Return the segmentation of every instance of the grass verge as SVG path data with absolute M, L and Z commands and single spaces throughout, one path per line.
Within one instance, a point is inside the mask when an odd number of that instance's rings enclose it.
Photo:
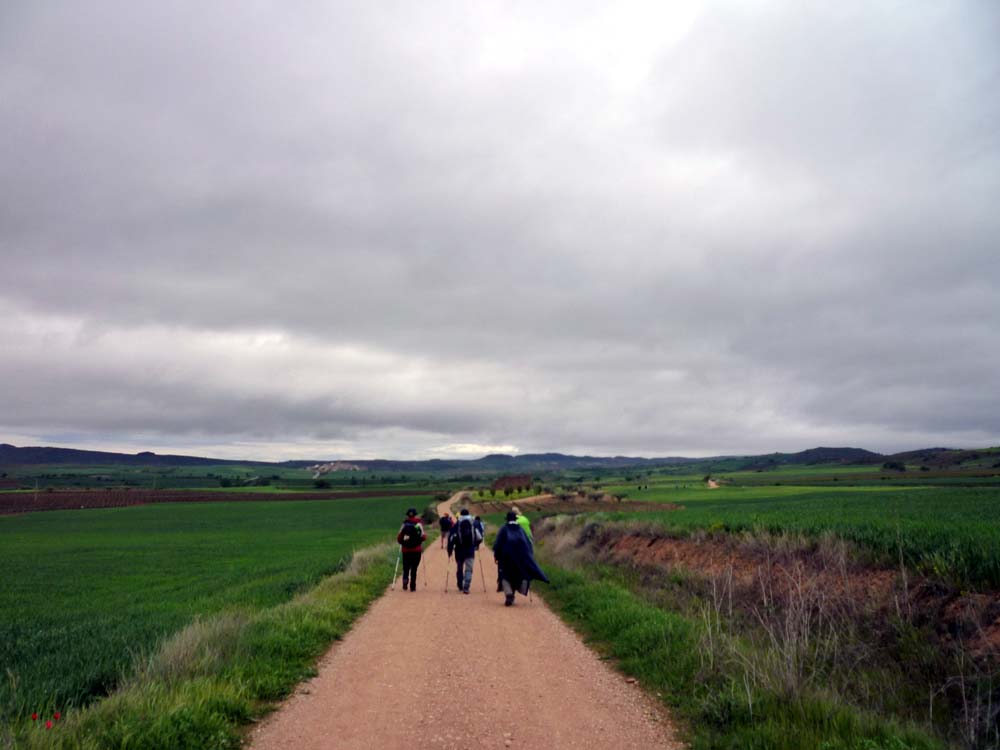
M 576 570 L 562 568 L 545 558 L 546 571 L 554 584 L 539 591 L 561 616 L 590 639 L 592 646 L 616 659 L 620 669 L 660 696 L 687 728 L 683 732 L 692 750 L 724 749 L 765 750 L 935 750 L 946 746 L 920 731 L 856 709 L 817 689 L 792 695 L 753 687 L 744 682 L 737 670 L 706 664 L 702 651 L 705 624 L 655 606 L 634 595 L 612 572 L 599 566 L 584 566 Z
M 0 748 L 91 750 L 112 747 L 140 750 L 201 750 L 238 748 L 245 725 L 273 708 L 273 702 L 287 695 L 298 682 L 315 674 L 314 662 L 334 640 L 341 638 L 355 620 L 383 592 L 392 575 L 395 545 L 383 545 L 356 552 L 346 571 L 333 575 L 286 603 L 258 611 L 232 611 L 199 620 L 172 636 L 107 698 L 59 719 L 47 730 L 44 716 L 37 721 L 21 717 L 0 734 Z

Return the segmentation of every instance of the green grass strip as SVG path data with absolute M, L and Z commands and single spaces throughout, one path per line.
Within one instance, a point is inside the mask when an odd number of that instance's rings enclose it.
M 46 715 L 36 722 L 25 719 L 0 732 L 0 747 L 35 749 L 94 750 L 101 748 L 126 748 L 130 750 L 220 750 L 240 747 L 245 725 L 274 708 L 274 702 L 289 694 L 298 682 L 315 675 L 315 662 L 384 591 L 392 576 L 395 546 L 385 545 L 358 552 L 345 572 L 328 577 L 313 588 L 286 603 L 258 611 L 231 611 L 196 621 L 173 636 L 110 696 L 57 721 L 51 729 L 45 729 Z
M 944 745 L 919 731 L 860 711 L 829 696 L 814 694 L 787 696 L 756 691 L 748 696 L 740 675 L 712 673 L 703 667 L 699 654 L 702 624 L 647 603 L 615 581 L 601 575 L 598 569 L 570 571 L 546 561 L 545 569 L 553 584 L 539 591 L 563 618 L 586 636 L 598 651 L 616 659 L 620 669 L 663 699 L 683 725 L 683 736 L 694 750 L 940 750 Z

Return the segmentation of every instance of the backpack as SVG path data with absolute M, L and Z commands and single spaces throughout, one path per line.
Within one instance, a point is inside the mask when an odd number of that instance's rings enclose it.
M 421 531 L 416 522 L 405 521 L 399 535 L 399 541 L 402 546 L 406 548 L 414 548 L 418 546 L 422 543 L 422 536 Z
M 466 549 L 474 547 L 482 541 L 482 537 L 478 530 L 474 528 L 471 519 L 466 518 L 458 521 L 458 539 L 460 546 Z

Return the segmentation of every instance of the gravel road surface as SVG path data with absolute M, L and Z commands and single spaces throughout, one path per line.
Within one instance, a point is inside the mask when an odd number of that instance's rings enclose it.
M 319 663 L 319 675 L 305 684 L 250 735 L 251 750 L 398 750 L 418 748 L 478 749 L 491 748 L 586 750 L 592 748 L 681 748 L 662 706 L 598 658 L 539 598 L 518 597 L 515 606 L 503 607 L 503 595 L 496 592 L 496 568 L 486 547 L 477 557 L 475 575 L 469 596 L 456 591 L 453 566 L 436 540 L 426 545 L 417 591 L 387 590 L 339 644 L 335 644 Z

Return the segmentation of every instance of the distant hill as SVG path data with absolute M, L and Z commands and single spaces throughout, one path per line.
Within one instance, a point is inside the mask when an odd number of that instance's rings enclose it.
M 938 467 L 991 462 L 1000 458 L 1000 448 L 969 450 L 933 448 L 888 455 L 851 447 L 818 447 L 795 453 L 778 453 L 754 456 L 721 456 L 696 458 L 674 457 L 649 458 L 621 456 L 605 457 L 568 455 L 554 452 L 522 455 L 492 454 L 476 459 L 378 460 L 348 460 L 349 464 L 365 471 L 392 473 L 448 472 L 462 474 L 486 473 L 530 474 L 587 469 L 647 469 L 656 467 L 727 462 L 729 469 L 764 470 L 786 465 L 831 464 L 858 465 L 881 464 L 887 460 Z M 63 464 L 147 466 L 190 466 L 231 465 L 296 468 L 306 469 L 330 460 L 295 460 L 280 462 L 247 461 L 178 455 L 160 455 L 148 451 L 131 454 L 52 447 L 19 447 L 0 443 L 0 466 Z
M 404 472 L 505 473 L 534 473 L 583 469 L 645 468 L 703 462 L 714 459 L 673 457 L 653 458 L 618 456 L 610 457 L 574 456 L 556 453 L 518 455 L 492 454 L 476 459 L 393 460 L 386 459 L 366 460 L 350 460 L 350 464 L 371 472 Z M 147 466 L 203 466 L 224 464 L 251 466 L 275 466 L 306 469 L 329 462 L 322 460 L 293 460 L 281 462 L 246 461 L 177 455 L 160 455 L 148 451 L 132 454 L 50 447 L 17 447 L 7 444 L 0 444 L 0 466 L 64 464 Z
M 68 464 L 101 465 L 162 466 L 197 466 L 227 464 L 240 465 L 257 465 L 261 462 L 252 462 L 177 455 L 159 455 L 148 451 L 132 454 L 50 447 L 18 447 L 8 444 L 0 444 L 0 465 L 6 466 L 23 465 Z
M 846 447 L 837 448 L 825 447 L 819 447 L 795 453 L 779 453 L 750 457 L 743 468 L 751 470 L 773 468 L 783 465 L 842 464 L 871 464 L 884 462 L 887 458 L 881 454 L 863 449 Z
M 348 462 L 366 471 L 387 472 L 408 472 L 447 471 L 478 472 L 553 471 L 582 468 L 610 468 L 671 465 L 704 460 L 675 457 L 663 458 L 572 456 L 556 453 L 518 455 L 492 454 L 479 459 L 377 460 L 355 460 Z M 281 462 L 248 461 L 177 455 L 159 455 L 149 451 L 132 454 L 50 447 L 18 447 L 8 444 L 0 444 L 0 466 L 63 464 L 149 466 L 202 466 L 223 464 L 253 466 L 279 466 L 289 468 L 309 468 L 327 461 L 307 460 L 293 460 Z
M 1000 460 L 1000 447 L 976 449 L 931 448 L 898 453 L 887 458 L 893 461 L 908 464 L 917 464 L 931 468 L 939 468 L 984 465 L 997 467 Z
M 492 454 L 476 459 L 391 460 L 388 459 L 354 460 L 349 462 L 371 472 L 429 472 L 488 473 L 534 473 L 580 469 L 623 468 L 629 467 L 636 468 L 692 463 L 706 460 L 676 457 L 650 458 L 617 456 L 613 457 L 575 456 L 556 453 L 516 455 Z M 281 465 L 294 468 L 307 468 L 317 462 L 288 461 Z

